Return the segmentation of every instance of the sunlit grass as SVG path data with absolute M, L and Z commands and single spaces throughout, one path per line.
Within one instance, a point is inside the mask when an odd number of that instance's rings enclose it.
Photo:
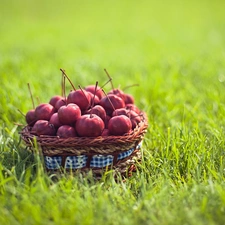
M 0 191 L 0 224 L 19 224 L 28 225 L 35 224 L 147 224 L 223 224 L 225 219 L 224 213 L 225 209 L 225 161 L 224 157 L 225 115 L 225 58 L 224 1 L 181 1 L 163 2 L 143 1 L 139 2 L 129 1 L 107 1 L 102 2 L 98 1 L 69 1 L 65 3 L 58 1 L 51 2 L 3 1 L 0 11 L 0 70 L 1 77 L 0 100 Z M 113 78 L 113 84 L 122 88 L 134 84 L 140 85 L 126 90 L 135 97 L 136 104 L 148 114 L 149 126 L 142 148 L 143 160 L 138 166 L 138 171 L 125 181 L 121 178 L 115 181 L 109 172 L 99 180 L 95 180 L 90 172 L 87 176 L 66 174 L 48 175 L 44 170 L 40 154 L 33 154 L 27 150 L 19 135 L 24 119 L 19 110 L 24 113 L 33 107 L 27 85 L 30 84 L 35 101 L 48 102 L 51 96 L 61 93 L 61 75 L 60 68 L 64 68 L 76 86 L 94 84 L 97 80 L 100 85 L 106 83 L 105 67 Z M 67 84 L 67 92 L 72 88 Z M 109 84 L 105 89 L 111 89 Z

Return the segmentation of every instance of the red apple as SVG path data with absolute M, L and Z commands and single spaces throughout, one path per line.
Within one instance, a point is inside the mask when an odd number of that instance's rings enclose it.
M 51 104 L 47 103 L 43 103 L 39 105 L 35 108 L 35 115 L 38 121 L 39 120 L 49 120 L 54 113 L 55 113 L 55 109 Z
M 94 93 L 88 92 L 91 97 L 91 101 L 90 105 L 95 105 L 99 104 L 100 101 L 98 96 L 93 94 Z M 94 103 L 93 101 L 94 99 Z
M 132 95 L 128 94 L 124 94 L 125 99 L 124 97 L 125 104 L 134 104 L 134 97 Z
M 129 117 L 128 114 L 129 111 L 125 108 L 121 108 L 119 109 L 115 109 L 112 114 L 112 117 L 120 115 L 124 115 Z
M 112 90 L 108 92 L 108 96 L 110 94 L 114 94 L 118 96 L 124 100 L 125 100 L 125 95 L 123 91 L 119 89 L 112 89 Z
M 104 121 L 105 121 L 106 117 L 106 113 L 104 108 L 103 107 L 99 105 L 95 105 L 93 108 L 88 110 L 85 114 L 92 114 L 90 113 L 97 115 Z
M 36 118 L 35 111 L 36 110 L 32 109 L 28 111 L 25 116 L 26 121 L 29 126 L 33 126 L 37 120 Z
M 61 138 L 63 138 L 76 137 L 77 135 L 74 127 L 67 125 L 63 125 L 59 127 L 57 131 L 57 134 L 55 134 Z
M 49 103 L 50 104 L 54 107 L 55 107 L 56 102 L 61 99 L 63 99 L 63 97 L 58 95 L 53 96 L 50 100 Z
M 141 120 L 141 118 L 139 114 L 132 110 L 127 109 L 123 108 L 119 109 L 117 109 L 112 113 L 112 117 L 116 116 L 123 115 L 127 116 L 131 121 L 132 125 L 132 129 L 134 129 L 136 126 Z
M 108 125 L 109 133 L 112 135 L 124 135 L 126 133 L 130 132 L 132 127 L 131 121 L 127 116 L 123 115 L 118 115 L 120 116 L 115 116 L 110 119 Z
M 64 98 L 59 99 L 55 104 L 55 108 L 57 112 L 58 111 L 60 107 L 64 106 L 65 104 L 66 106 L 66 99 Z
M 104 121 L 105 127 L 106 128 L 108 128 L 108 123 L 111 118 L 109 115 L 106 115 L 106 117 Z
M 61 124 L 66 125 L 73 125 L 81 115 L 81 113 L 80 109 L 77 104 L 70 103 L 70 104 L 63 106 L 58 110 L 58 114 L 59 120 L 61 123 Z
M 102 119 L 98 116 L 94 114 L 84 114 L 86 115 L 82 115 L 76 122 L 75 128 L 77 132 L 78 136 L 83 137 L 96 137 L 101 135 L 104 128 L 104 123 Z
M 125 108 L 129 110 L 132 110 L 139 114 L 140 114 L 140 109 L 134 104 L 126 104 Z
M 79 90 L 81 89 L 74 91 L 72 91 L 70 92 L 67 98 L 67 103 L 70 104 L 68 103 L 73 103 L 79 106 L 81 110 L 82 111 L 83 111 L 89 108 L 91 104 L 91 97 L 90 95 L 87 91 L 83 90 Z
M 53 124 L 50 124 L 49 121 L 45 120 L 38 120 L 34 125 L 32 128 L 31 133 L 33 133 L 39 136 L 41 135 L 45 135 L 54 136 L 56 134 L 56 130 Z
M 62 125 L 62 124 L 59 120 L 58 113 L 54 113 L 51 117 L 49 121 L 52 125 L 53 124 L 56 129 Z
M 85 90 L 92 93 L 93 94 L 95 94 L 95 91 L 96 85 L 89 85 L 85 87 Z M 101 88 L 99 87 L 97 87 L 96 95 L 97 95 L 100 100 L 104 95 L 104 94 Z
M 108 129 L 104 129 L 101 135 L 102 136 L 109 136 L 109 130 Z
M 141 122 L 141 116 L 139 114 L 132 110 L 130 110 L 128 114 L 129 117 L 131 121 L 132 125 L 132 129 L 134 129 L 137 125 L 138 124 Z
M 120 108 L 124 108 L 125 107 L 125 103 L 124 103 L 123 99 L 118 96 L 114 94 L 110 94 L 106 96 L 101 99 L 99 104 L 105 109 L 107 114 L 111 116 L 112 112 L 116 109 Z

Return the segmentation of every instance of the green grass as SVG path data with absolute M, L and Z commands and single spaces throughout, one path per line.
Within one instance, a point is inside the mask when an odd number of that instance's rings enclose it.
M 1 76 L 0 99 L 0 197 L 0 224 L 27 225 L 50 224 L 148 224 L 170 225 L 183 224 L 224 224 L 225 218 L 225 105 L 225 28 L 224 1 L 169 1 L 93 1 L 24 1 L 3 1 L 0 8 L 0 72 Z M 149 126 L 143 145 L 143 160 L 135 174 L 124 182 L 120 181 L 116 182 L 109 174 L 98 181 L 93 180 L 91 173 L 84 177 L 79 174 L 75 176 L 64 175 L 56 180 L 44 173 L 41 160 L 38 155 L 31 155 L 26 149 L 18 134 L 21 129 L 18 123 L 24 124 L 24 119 L 17 109 L 24 113 L 33 107 L 26 84 L 29 82 L 37 105 L 37 97 L 42 102 L 48 102 L 50 97 L 61 92 L 61 77 L 60 68 L 64 68 L 75 84 L 85 86 L 98 80 L 101 85 L 108 79 L 103 71 L 106 67 L 113 78 L 114 85 L 124 87 L 138 82 L 139 86 L 126 90 L 135 97 L 136 104 L 148 114 Z M 71 89 L 68 83 L 67 90 Z

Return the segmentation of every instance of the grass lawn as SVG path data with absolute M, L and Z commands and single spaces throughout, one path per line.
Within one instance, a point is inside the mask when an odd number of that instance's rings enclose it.
M 10 1 L 2 0 L 0 10 L 0 125 L 0 220 L 0 224 L 8 225 L 67 224 L 110 224 L 183 225 L 224 224 L 225 218 L 225 31 L 225 2 L 221 0 L 159 1 L 98 0 L 82 1 L 42 1 Z M 138 87 L 131 88 L 126 91 L 134 96 L 137 105 L 147 113 L 149 120 L 149 127 L 142 146 L 143 160 L 135 174 L 124 182 L 116 182 L 109 176 L 104 177 L 99 181 L 94 181 L 90 173 L 86 177 L 65 175 L 56 181 L 45 173 L 39 156 L 29 154 L 18 134 L 22 127 L 15 124 L 25 124 L 24 118 L 17 109 L 25 113 L 33 107 L 27 86 L 29 82 L 36 102 L 48 102 L 51 96 L 61 93 L 61 68 L 65 69 L 76 86 L 94 84 L 97 79 L 101 85 L 108 80 L 103 68 L 107 68 L 113 79 L 114 86 L 122 87 L 138 83 Z

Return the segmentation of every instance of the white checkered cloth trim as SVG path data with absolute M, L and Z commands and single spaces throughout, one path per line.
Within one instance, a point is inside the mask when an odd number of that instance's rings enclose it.
M 115 158 L 111 155 L 103 156 L 105 155 L 94 155 L 91 160 L 90 165 L 90 167 L 101 168 L 107 166 L 112 165 L 113 161 L 113 158 Z
M 85 167 L 87 162 L 87 159 L 88 157 L 84 155 L 79 155 L 81 156 L 69 156 L 66 158 L 65 167 L 66 168 L 76 168 L 76 169 Z
M 50 156 L 45 156 L 44 158 L 45 164 L 48 170 L 49 169 L 59 169 L 61 165 L 62 162 L 62 158 L 60 156 L 56 156 L 48 157 Z
M 88 156 L 84 155 L 79 155 L 81 156 L 67 156 L 65 163 L 65 168 L 68 169 L 77 169 L 85 167 L 87 163 Z M 94 155 L 91 160 L 90 165 L 90 167 L 98 168 L 102 168 L 107 166 L 112 165 L 114 157 L 113 155 Z M 56 156 L 48 157 L 50 156 L 46 156 L 44 157 L 45 161 L 45 164 L 48 170 L 49 169 L 59 169 L 61 165 L 62 161 L 62 159 L 60 156 Z M 121 160 L 128 157 L 129 156 L 133 153 L 135 149 L 140 149 L 142 143 L 139 143 L 136 148 L 132 148 L 127 151 L 118 154 L 117 160 Z

